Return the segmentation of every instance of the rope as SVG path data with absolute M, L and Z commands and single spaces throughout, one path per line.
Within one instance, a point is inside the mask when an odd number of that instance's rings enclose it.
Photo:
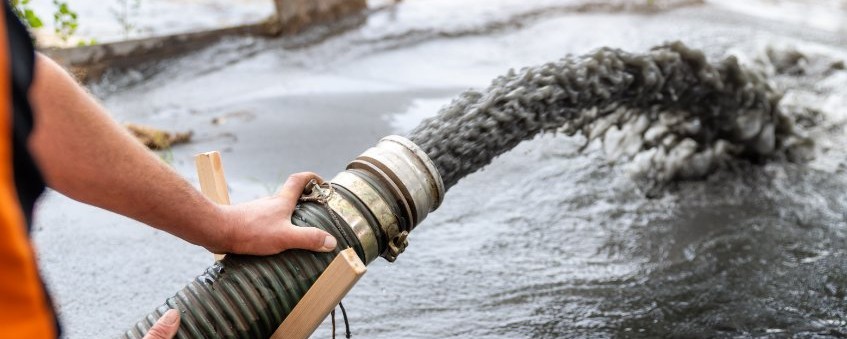
M 335 314 L 336 312 L 334 308 L 331 312 L 331 316 L 332 332 L 332 338 L 335 339 L 336 337 L 336 323 Z
M 339 303 L 338 306 L 340 307 L 345 325 L 345 336 L 347 339 L 351 339 L 352 337 L 347 315 L 346 310 L 343 305 L 343 303 Z M 335 317 L 336 311 L 334 308 L 331 313 L 332 333 L 332 339 L 336 339 L 336 322 Z
M 347 339 L 350 339 L 352 336 L 349 325 L 348 318 L 345 308 L 343 305 L 343 303 L 339 303 L 339 306 L 342 312 L 343 317 L 345 325 L 345 335 Z

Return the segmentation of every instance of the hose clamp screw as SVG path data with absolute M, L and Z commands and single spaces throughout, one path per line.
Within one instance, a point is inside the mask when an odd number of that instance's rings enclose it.
M 325 203 L 330 197 L 334 192 L 331 185 L 327 182 L 321 183 L 314 179 L 311 179 L 306 185 L 303 194 L 299 200 L 308 202 L 315 201 Z
M 399 254 L 403 253 L 408 245 L 408 231 L 402 231 L 394 236 L 389 240 L 388 247 L 386 251 L 383 256 L 386 260 L 390 262 L 394 262 L 399 255 Z

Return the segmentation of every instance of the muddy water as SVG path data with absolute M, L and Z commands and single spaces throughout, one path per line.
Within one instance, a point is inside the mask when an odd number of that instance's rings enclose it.
M 439 210 L 411 234 L 410 247 L 393 265 L 378 260 L 345 301 L 356 338 L 399 338 L 479 337 L 484 338 L 780 336 L 839 337 L 847 326 L 847 209 L 844 128 L 847 74 L 825 66 L 845 58 L 846 35 L 709 4 L 650 14 L 626 12 L 571 12 L 573 1 L 543 1 L 537 7 L 521 2 L 497 1 L 498 11 L 455 11 L 456 2 L 404 2 L 393 11 L 380 11 L 351 30 L 306 44 L 301 41 L 234 41 L 163 67 L 166 71 L 135 85 L 104 84 L 95 90 L 119 118 L 171 128 L 193 128 L 198 141 L 170 153 L 175 168 L 194 181 L 191 154 L 221 148 L 234 202 L 265 194 L 283 174 L 308 168 L 330 177 L 350 159 L 387 133 L 405 134 L 467 88 L 482 88 L 507 69 L 549 62 L 570 53 L 579 55 L 603 46 L 639 52 L 669 40 L 681 40 L 716 60 L 731 54 L 750 66 L 765 55 L 766 46 L 795 46 L 806 54 L 797 67 L 761 67 L 772 76 L 774 88 L 787 91 L 780 105 L 816 143 L 814 160 L 804 163 L 772 162 L 762 165 L 736 163 L 700 181 L 676 182 L 659 198 L 647 199 L 627 169 L 596 142 L 585 147 L 584 137 L 549 134 L 527 141 L 453 187 Z M 115 335 L 203 270 L 211 261 L 210 255 L 161 233 L 51 194 L 41 205 L 36 236 L 40 261 L 71 339 Z M 426 20 L 422 8 L 436 12 L 440 5 L 450 15 L 444 20 Z M 328 327 L 321 327 L 315 337 L 328 337 Z

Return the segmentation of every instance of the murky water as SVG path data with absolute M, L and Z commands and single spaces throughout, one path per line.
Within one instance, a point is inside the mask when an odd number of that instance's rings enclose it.
M 454 11 L 457 2 L 404 2 L 393 11 L 380 11 L 349 31 L 327 35 L 321 41 L 235 41 L 163 67 L 166 71 L 133 86 L 100 86 L 96 91 L 119 118 L 171 128 L 194 128 L 197 142 L 173 150 L 174 168 L 193 179 L 192 153 L 221 148 L 234 202 L 262 195 L 286 173 L 310 168 L 328 177 L 384 134 L 404 134 L 468 87 L 481 88 L 508 69 L 537 64 L 607 46 L 638 52 L 668 40 L 680 40 L 716 59 L 731 54 L 752 66 L 769 45 L 782 49 L 792 45 L 807 55 L 798 71 L 786 66 L 769 69 L 776 88 L 787 91 L 781 106 L 786 113 L 803 119 L 798 124 L 816 143 L 815 158 L 806 163 L 735 164 L 703 180 L 674 183 L 660 197 L 648 200 L 622 164 L 612 162 L 597 142 L 581 152 L 585 138 L 550 134 L 525 142 L 451 188 L 441 208 L 411 234 L 409 249 L 393 264 L 377 261 L 345 301 L 355 338 L 467 338 L 652 337 L 847 336 L 847 208 L 844 122 L 847 117 L 847 71 L 823 69 L 847 56 L 847 35 L 797 23 L 772 20 L 710 4 L 656 13 L 570 11 L 575 1 L 497 2 L 497 10 Z M 211 255 L 167 236 L 52 194 L 42 204 L 36 237 L 41 263 L 59 305 L 69 338 L 116 335 L 203 270 L 211 261 Z M 449 14 L 430 22 L 420 9 Z M 328 328 L 322 327 L 314 337 L 329 337 Z

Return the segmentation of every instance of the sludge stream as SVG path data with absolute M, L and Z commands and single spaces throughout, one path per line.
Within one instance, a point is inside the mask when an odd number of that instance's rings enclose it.
M 642 165 L 628 170 L 628 157 L 609 167 L 605 144 L 592 143 L 583 152 L 584 138 L 547 135 L 533 139 L 500 157 L 479 174 L 469 176 L 453 188 L 438 212 L 413 233 L 410 247 L 396 265 L 374 267 L 347 304 L 353 311 L 354 335 L 370 337 L 485 337 L 694 336 L 775 335 L 838 336 L 844 320 L 844 196 L 837 147 L 841 140 L 830 135 L 813 135 L 817 150 L 834 149 L 808 164 L 779 160 L 751 165 L 735 161 L 701 181 L 675 181 L 654 199 L 647 199 L 638 175 Z M 618 46 L 641 55 L 653 45 L 672 39 L 651 29 L 661 30 L 663 25 L 646 18 L 642 34 L 648 35 L 649 45 L 632 45 L 605 36 L 577 56 L 602 45 Z M 790 95 L 781 102 L 802 107 L 823 96 L 811 90 Z M 728 47 L 712 45 L 683 27 L 691 38 L 683 40 L 696 47 L 706 46 L 712 62 L 723 59 L 712 55 Z M 837 84 L 843 73 L 833 69 L 807 78 L 825 86 Z M 338 161 L 347 161 L 390 130 L 384 129 L 361 139 L 368 139 Z M 805 110 L 810 115 L 797 124 L 826 125 L 832 121 Z M 252 108 L 272 112 L 281 102 L 266 100 Z M 317 169 L 328 177 L 340 169 L 343 164 L 329 164 Z M 562 56 L 562 49 L 542 60 L 521 61 L 518 65 L 536 64 Z M 791 85 L 803 84 L 804 78 L 775 74 Z M 236 154 L 250 138 L 242 138 L 235 145 Z M 143 303 L 161 301 L 161 290 Z M 669 17 L 686 18 L 693 13 L 669 13 Z M 455 97 L 455 93 L 433 95 L 437 98 Z M 618 22 L 621 18 L 612 16 L 605 22 Z M 502 68 L 485 79 L 504 72 Z M 729 46 L 745 46 L 738 41 Z

